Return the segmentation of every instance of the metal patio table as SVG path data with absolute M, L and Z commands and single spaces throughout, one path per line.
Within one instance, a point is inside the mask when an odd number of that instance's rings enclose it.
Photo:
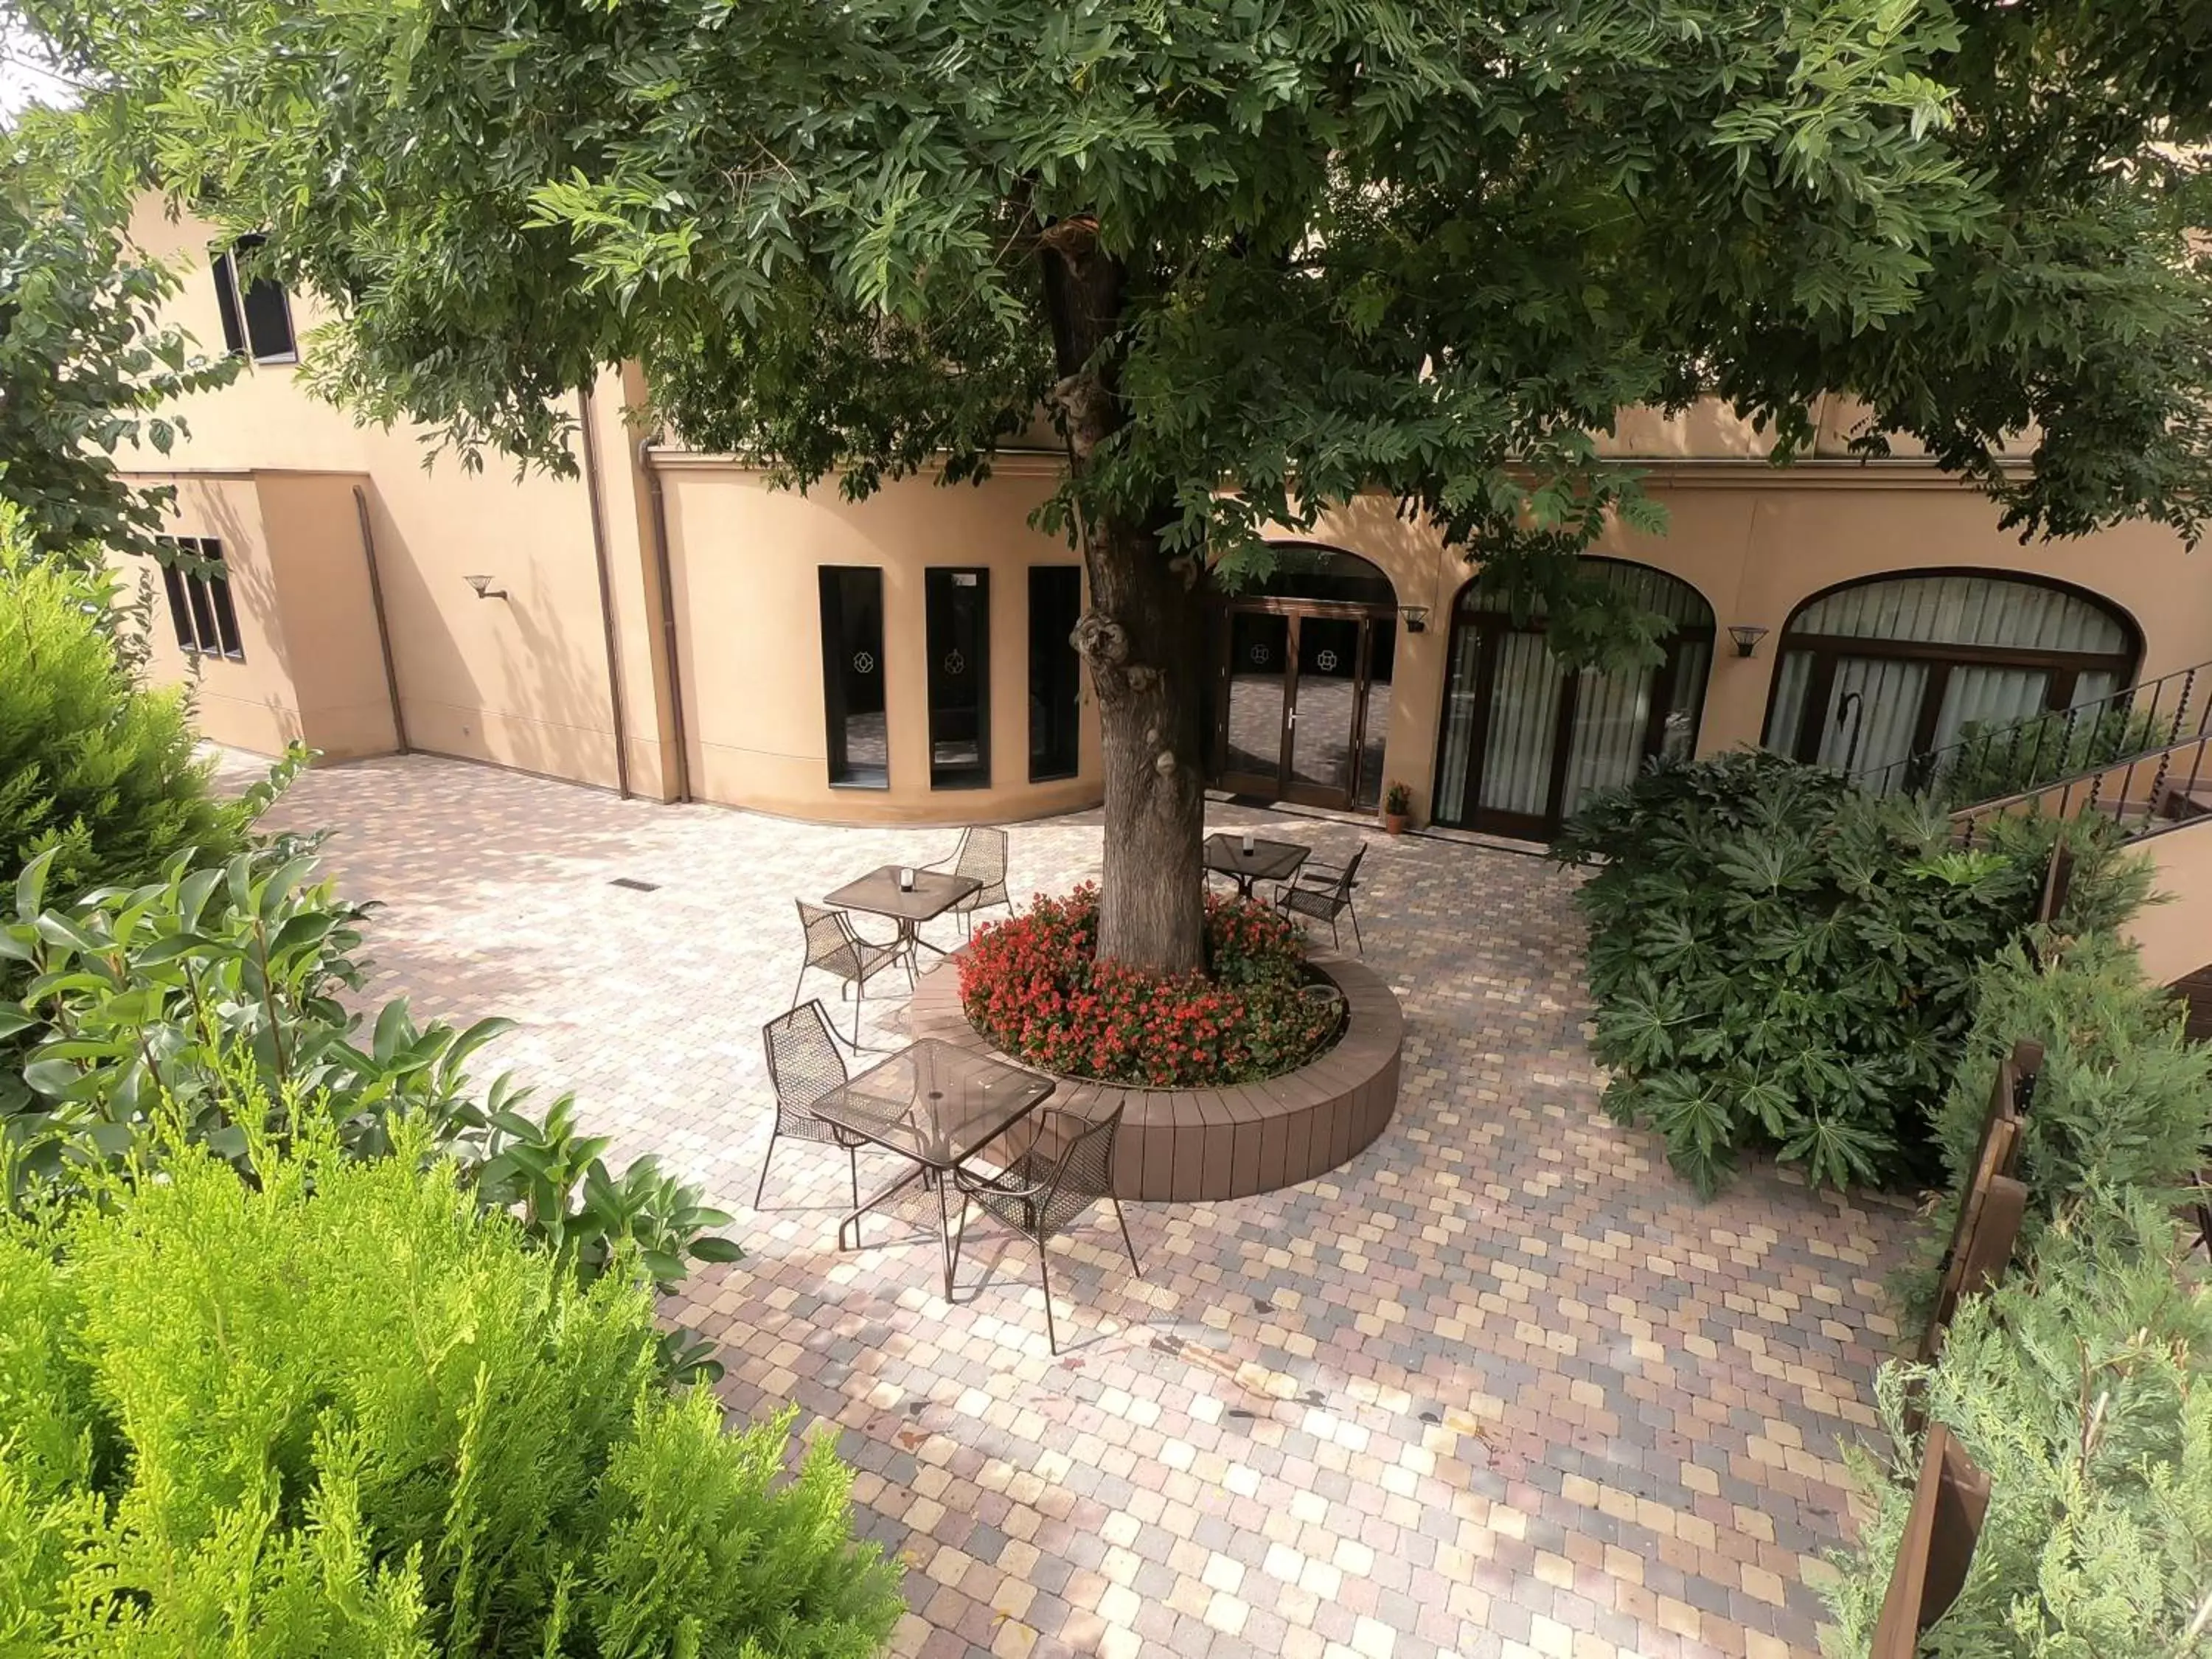
M 1205 869 L 1228 876 L 1236 882 L 1240 896 L 1249 900 L 1255 880 L 1284 881 L 1291 879 L 1310 854 L 1310 847 L 1255 837 L 1250 853 L 1243 852 L 1241 836 L 1218 832 L 1207 836 L 1203 847 Z
M 932 1038 L 923 1037 L 813 1102 L 811 1111 L 830 1126 L 904 1158 L 915 1167 L 865 1200 L 839 1224 L 838 1249 L 859 1249 L 861 1216 L 916 1183 L 936 1195 L 946 1297 L 951 1297 L 955 1267 L 950 1200 L 952 1172 L 1050 1098 L 1056 1085 L 1051 1078 Z
M 979 880 L 942 872 L 915 868 L 912 888 L 902 888 L 899 883 L 900 866 L 885 866 L 824 896 L 828 905 L 887 917 L 896 924 L 898 945 L 913 963 L 916 947 L 928 948 L 940 956 L 947 954 L 919 936 L 920 927 L 945 912 L 982 888 Z

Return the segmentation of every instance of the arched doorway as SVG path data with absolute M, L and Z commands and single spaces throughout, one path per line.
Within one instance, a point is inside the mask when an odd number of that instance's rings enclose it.
M 1499 599 L 1469 583 L 1455 601 L 1432 817 L 1437 823 L 1529 838 L 1548 837 L 1589 794 L 1632 781 L 1646 758 L 1693 751 L 1712 653 L 1715 617 L 1694 587 L 1657 569 L 1617 560 L 1593 558 L 1594 572 L 1674 624 L 1659 666 L 1627 675 L 1565 669 L 1548 651 L 1542 605 L 1517 623 Z
M 1396 607 L 1394 589 L 1381 570 L 1364 559 L 1333 548 L 1297 543 L 1276 546 L 1277 568 L 1258 590 L 1217 600 L 1212 623 L 1214 672 L 1207 681 L 1212 782 L 1240 794 L 1345 809 L 1373 806 L 1379 799 L 1395 664 Z
M 2096 596 L 2045 580 L 1986 571 L 1930 571 L 1869 578 L 1819 593 L 1796 611 L 1783 633 L 1765 730 L 1765 746 L 1808 762 L 1835 766 L 1891 787 L 1914 782 L 1912 759 L 1948 747 L 1970 722 L 1999 724 L 2093 702 L 2130 682 L 2140 646 L 2132 622 Z

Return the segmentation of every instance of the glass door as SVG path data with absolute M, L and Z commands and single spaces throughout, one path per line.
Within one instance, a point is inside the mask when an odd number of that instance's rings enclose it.
M 1292 619 L 1281 614 L 1238 609 L 1227 612 L 1221 718 L 1221 783 L 1237 793 L 1273 797 L 1283 777 L 1292 645 Z
M 1307 614 L 1292 617 L 1292 650 L 1297 670 L 1287 716 L 1290 762 L 1284 797 L 1305 804 L 1341 808 L 1351 807 L 1359 735 L 1363 619 Z

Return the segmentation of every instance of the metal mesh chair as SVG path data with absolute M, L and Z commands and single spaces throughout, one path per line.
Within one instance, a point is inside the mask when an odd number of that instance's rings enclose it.
M 953 906 L 951 913 L 958 916 L 971 937 L 975 911 L 1000 904 L 1013 913 L 1006 886 L 1008 838 L 1005 830 L 987 826 L 972 826 L 964 830 L 952 856 L 925 868 L 945 871 L 954 876 L 975 879 L 981 884 L 978 890 Z
M 885 969 L 907 963 L 907 953 L 899 944 L 877 944 L 859 936 L 847 914 L 795 900 L 805 937 L 805 957 L 793 988 L 793 1007 L 796 1010 L 806 972 L 816 969 L 830 972 L 845 983 L 841 996 L 850 995 L 854 1003 L 853 1047 L 860 1048 L 860 1004 L 868 979 Z
M 1047 1243 L 1103 1197 L 1109 1198 L 1135 1273 L 1141 1278 L 1141 1270 L 1118 1199 L 1111 1194 L 1109 1177 L 1123 1109 L 1117 1107 L 1109 1116 L 1093 1121 L 1073 1114 L 1042 1111 L 1032 1115 L 1033 1132 L 1024 1149 L 995 1175 L 961 1168 L 953 1176 L 963 1200 L 958 1232 L 964 1237 L 968 1205 L 972 1202 L 1006 1226 L 1029 1237 L 1037 1247 L 1051 1352 L 1057 1353 L 1056 1329 L 1052 1312 Z
M 777 1139 L 787 1138 L 836 1145 L 848 1151 L 854 1209 L 859 1207 L 857 1151 L 863 1143 L 811 1115 L 811 1107 L 848 1081 L 848 1072 L 826 1011 L 818 999 L 811 1000 L 763 1026 L 763 1037 L 775 1105 L 775 1120 L 756 1194 L 755 1209 L 760 1206 Z
M 1355 948 L 1364 957 L 1364 947 L 1352 896 L 1366 848 L 1364 842 L 1346 865 L 1336 866 L 1309 860 L 1291 881 L 1278 890 L 1277 908 L 1284 913 L 1329 921 L 1333 944 L 1340 948 L 1340 918 L 1349 915 L 1354 929 Z

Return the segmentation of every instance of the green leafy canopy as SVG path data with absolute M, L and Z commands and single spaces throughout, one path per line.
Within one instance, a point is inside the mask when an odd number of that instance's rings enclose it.
M 1122 272 L 1106 385 L 1121 416 L 1052 511 L 1144 526 L 1172 556 L 1202 549 L 1231 580 L 1266 565 L 1255 534 L 1373 487 L 1510 565 L 1516 582 L 1589 607 L 1568 559 L 1613 515 L 1657 527 L 1634 471 L 1596 452 L 1618 409 L 1717 395 L 1775 427 L 1785 456 L 1807 446 L 1814 398 L 1843 391 L 1872 405 L 1869 450 L 1898 430 L 1996 494 L 2022 532 L 2071 534 L 2145 514 L 2196 535 L 2208 459 L 2205 275 L 2191 254 L 2209 73 L 2203 1 L 1992 4 L 1981 0 L 1460 0 L 1455 3 L 1000 0 L 951 9 L 881 0 L 550 5 L 537 0 L 301 7 L 284 0 L 35 0 L 33 14 L 112 91 L 101 130 L 179 199 L 268 236 L 274 268 L 338 307 L 315 353 L 315 384 L 371 418 L 423 420 L 471 458 L 488 447 L 566 465 L 557 397 L 610 362 L 641 360 L 660 414 L 696 446 L 757 454 L 802 484 L 834 474 L 853 492 L 944 459 L 950 477 L 975 477 L 1052 394 L 1055 320 L 1039 253 L 1057 229 L 1088 223 Z M 2002 465 L 2004 434 L 2034 428 L 2033 467 Z
M 235 360 L 201 356 L 183 331 L 159 322 L 158 308 L 177 289 L 177 274 L 130 246 L 125 233 L 127 192 L 98 163 L 98 149 L 51 117 L 33 117 L 23 130 L 0 132 L 0 500 L 13 504 L 34 551 L 87 564 L 103 548 L 152 552 L 165 492 L 135 489 L 117 472 L 117 453 L 138 448 L 166 455 L 183 428 L 171 405 L 178 396 L 225 383 L 237 370 Z

